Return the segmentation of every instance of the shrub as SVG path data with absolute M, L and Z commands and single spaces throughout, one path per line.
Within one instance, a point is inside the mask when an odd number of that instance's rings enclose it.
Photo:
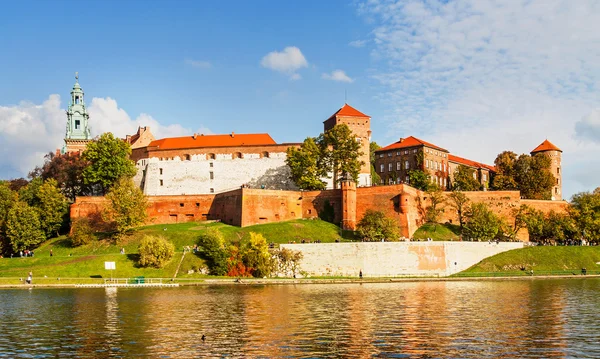
M 173 244 L 163 237 L 147 235 L 143 237 L 139 246 L 139 252 L 140 256 L 139 263 L 141 267 L 149 267 L 162 268 L 168 263 L 173 256 L 175 251 Z
M 209 268 L 210 274 L 217 275 L 225 275 L 228 270 L 228 262 L 229 254 L 227 249 L 225 246 L 225 241 L 223 236 L 220 231 L 209 227 L 205 232 L 200 235 L 199 240 L 199 245 L 202 250 L 205 259 Z
M 90 222 L 87 218 L 79 218 L 72 223 L 71 232 L 69 236 L 71 242 L 74 247 L 83 245 L 88 244 L 94 240 L 93 228 Z
M 369 209 L 365 213 L 362 219 L 357 223 L 357 232 L 360 237 L 365 240 L 370 240 L 379 241 L 383 239 L 390 241 L 397 241 L 400 235 L 397 223 L 393 219 L 386 217 L 384 213 L 380 211 L 376 211 Z
M 242 251 L 242 257 L 245 266 L 252 269 L 251 274 L 255 277 L 261 277 L 270 276 L 275 268 L 275 262 L 273 257 L 269 252 L 268 245 L 265 238 L 260 234 L 250 232 L 250 238 L 248 242 L 244 243 Z

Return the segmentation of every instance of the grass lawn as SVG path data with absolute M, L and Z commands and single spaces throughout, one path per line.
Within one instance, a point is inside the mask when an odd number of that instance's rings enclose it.
M 177 278 L 202 278 L 207 276 L 198 273 L 186 274 L 191 269 L 197 269 L 205 266 L 202 257 L 189 252 L 182 258 L 184 246 L 193 247 L 202 231 L 212 227 L 222 232 L 229 242 L 238 242 L 251 232 L 260 233 L 266 238 L 267 242 L 282 243 L 320 240 L 325 243 L 341 240 L 339 227 L 320 220 L 295 220 L 293 221 L 258 225 L 241 228 L 217 222 L 207 223 L 186 223 L 140 227 L 117 243 L 100 234 L 98 240 L 80 247 L 72 247 L 68 238 L 64 236 L 48 240 L 35 250 L 35 256 L 24 258 L 0 258 L 0 283 L 12 284 L 19 283 L 19 278 L 26 278 L 29 271 L 33 271 L 35 283 L 65 283 L 71 278 L 77 278 L 77 283 L 81 283 L 80 278 L 85 278 L 99 282 L 109 277 L 128 278 L 139 276 L 161 278 L 172 278 L 181 262 Z M 144 235 L 162 235 L 174 244 L 176 252 L 173 258 L 164 268 L 158 269 L 137 267 L 137 248 Z M 117 270 L 109 271 L 104 269 L 104 261 L 115 261 Z M 125 249 L 125 255 L 120 254 L 121 247 Z M 49 256 L 52 249 L 53 256 Z
M 416 239 L 423 239 L 432 238 L 433 241 L 443 241 L 458 240 L 460 236 L 460 227 L 457 225 L 447 223 L 445 224 L 437 224 L 427 223 L 423 225 L 414 233 L 413 238 Z
M 532 270 L 537 274 L 577 274 L 581 273 L 581 268 L 586 268 L 589 274 L 597 274 L 600 270 L 600 250 L 600 246 L 536 246 L 504 252 L 485 259 L 474 266 L 458 274 L 457 276 L 480 275 L 493 275 L 496 273 L 503 273 L 509 275 L 527 275 Z

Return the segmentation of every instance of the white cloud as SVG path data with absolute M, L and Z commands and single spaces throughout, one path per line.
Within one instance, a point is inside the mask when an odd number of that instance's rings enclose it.
M 343 70 L 333 70 L 331 74 L 327 74 L 327 73 L 322 74 L 322 78 L 325 79 L 334 81 L 345 82 L 350 83 L 354 81 L 354 80 L 349 77 Z
M 593 110 L 585 116 L 575 124 L 575 132 L 576 137 L 598 143 L 600 143 L 600 108 Z
M 588 182 L 581 173 L 590 176 L 589 170 L 581 171 L 582 167 L 595 168 L 596 178 L 600 173 L 600 160 L 596 159 L 597 144 L 583 143 L 580 138 L 589 137 L 593 128 L 600 134 L 600 126 L 590 118 L 581 119 L 598 106 L 598 92 L 600 88 L 600 35 L 596 28 L 600 22 L 600 3 L 592 0 L 502 1 L 469 0 L 459 1 L 426 0 L 391 1 L 367 1 L 359 7 L 360 13 L 373 20 L 372 40 L 375 45 L 372 58 L 377 65 L 371 74 L 383 89 L 375 96 L 386 105 L 389 141 L 412 134 L 440 145 L 459 155 L 490 163 L 500 151 L 509 149 L 519 152 L 528 152 L 547 138 L 563 150 L 563 189 L 567 196 L 585 189 Z
M 275 51 L 271 52 L 262 58 L 261 65 L 266 68 L 289 75 L 292 80 L 296 80 L 300 79 L 300 75 L 296 74 L 296 71 L 300 69 L 308 66 L 308 62 L 298 47 L 290 46 L 292 47 L 286 47 L 283 51 L 279 52 Z
M 365 46 L 367 42 L 366 40 L 354 40 L 356 41 L 351 41 L 348 45 L 352 47 L 360 48 Z
M 36 166 L 42 164 L 44 155 L 63 146 L 66 127 L 66 120 L 65 109 L 61 107 L 61 99 L 59 95 L 53 94 L 40 105 L 24 101 L 15 106 L 0 106 L 0 172 L 0 178 L 8 178 L 24 176 Z M 188 135 L 195 131 L 176 124 L 164 126 L 148 114 L 142 113 L 133 121 L 124 109 L 118 107 L 117 102 L 111 98 L 93 98 L 89 106 L 91 132 L 93 136 L 106 132 L 111 132 L 117 136 L 122 138 L 137 131 L 138 126 L 150 126 L 151 131 L 157 138 Z M 212 133 L 208 128 L 201 127 L 195 132 L 208 134 Z
M 185 59 L 185 64 L 186 64 L 193 67 L 198 68 L 204 69 L 208 69 L 212 67 L 211 63 L 207 61 L 201 61 L 189 59 Z
M 300 74 L 296 73 L 295 73 L 290 76 L 290 80 L 297 81 L 295 80 L 300 80 L 302 78 Z

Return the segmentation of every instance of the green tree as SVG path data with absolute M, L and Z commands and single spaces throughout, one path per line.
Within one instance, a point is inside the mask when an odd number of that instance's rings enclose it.
M 469 208 L 466 214 L 467 219 L 463 229 L 463 233 L 472 240 L 477 240 L 477 241 L 493 239 L 497 235 L 501 225 L 501 221 L 499 219 L 489 208 L 485 203 L 472 203 Z
M 104 133 L 98 139 L 88 143 L 86 150 L 82 153 L 82 159 L 90 164 L 83 170 L 83 175 L 84 183 L 88 185 L 98 185 L 102 194 L 106 193 L 121 177 L 133 177 L 137 171 L 132 160 L 130 160 L 131 150 L 129 144 L 122 140 L 114 137 L 112 133 Z
M 59 235 L 58 231 L 65 221 L 65 216 L 68 211 L 68 206 L 66 198 L 61 192 L 57 185 L 56 179 L 49 179 L 40 186 L 37 194 L 38 200 L 38 204 L 36 208 L 38 212 L 42 229 L 45 233 L 47 238 L 49 238 L 54 234 Z
M 543 153 L 539 153 L 533 156 L 522 154 L 517 160 L 514 167 L 515 177 L 518 187 L 521 192 L 521 196 L 528 199 L 539 199 L 550 200 L 552 195 L 552 189 L 556 180 L 550 171 L 551 163 L 550 157 Z
M 40 188 L 43 184 L 43 180 L 39 177 L 31 180 L 26 186 L 22 187 L 19 191 L 19 200 L 25 202 L 32 207 L 39 207 L 40 204 L 39 193 Z
M 83 171 L 89 164 L 79 153 L 74 152 L 63 154 L 56 154 L 50 151 L 45 157 L 45 161 L 42 167 L 36 167 L 30 174 L 31 178 L 41 177 L 44 181 L 50 179 L 55 179 L 59 188 L 70 201 L 74 201 L 76 196 L 83 196 L 92 194 L 90 186 L 85 184 L 83 177 Z
M 107 202 L 102 213 L 102 217 L 105 222 L 113 224 L 116 232 L 116 237 L 118 238 L 127 231 L 144 223 L 147 218 L 147 201 L 141 190 L 136 186 L 130 178 L 123 177 L 112 187 L 105 197 Z
M 323 163 L 327 171 L 333 173 L 333 182 L 334 188 L 338 188 L 339 182 L 344 178 L 358 182 L 358 177 L 361 167 L 364 163 L 358 159 L 361 156 L 360 145 L 355 136 L 346 124 L 337 124 L 334 127 L 320 135 L 317 141 L 322 155 Z
M 439 187 L 430 187 L 426 192 L 427 196 L 429 200 L 430 204 L 427 208 L 425 214 L 425 221 L 428 223 L 433 223 L 435 231 L 437 224 L 440 220 L 441 215 L 444 211 L 444 207 L 446 199 L 442 191 Z
M 162 268 L 170 261 L 174 254 L 175 250 L 173 244 L 163 237 L 157 236 L 145 235 L 142 239 L 138 248 L 139 254 L 140 256 L 139 263 L 141 267 L 147 267 Z
M 481 185 L 478 180 L 474 176 L 475 170 L 471 168 L 464 165 L 459 165 L 454 173 L 454 178 L 452 188 L 456 191 L 477 191 L 481 189 Z
M 88 244 L 92 242 L 95 238 L 93 234 L 94 230 L 90 222 L 87 218 L 79 218 L 74 221 L 71 226 L 71 232 L 69 236 L 72 246 L 76 247 L 79 246 Z
M 199 237 L 199 245 L 202 250 L 203 257 L 205 258 L 210 274 L 215 275 L 219 275 L 221 276 L 226 274 L 228 269 L 228 265 L 227 261 L 229 257 L 229 253 L 225 246 L 225 241 L 221 232 L 213 228 L 207 228 Z
M 418 189 L 422 191 L 427 191 L 430 187 L 432 185 L 431 180 L 429 175 L 422 171 L 417 169 L 408 171 L 409 180 L 409 184 L 413 187 Z
M 381 182 L 381 178 L 377 172 L 375 166 L 376 157 L 375 153 L 378 149 L 382 148 L 375 142 L 371 142 L 370 145 L 370 160 L 371 168 L 370 166 L 371 176 L 371 180 L 372 184 L 380 184 Z
M 286 163 L 291 171 L 291 178 L 299 188 L 306 190 L 324 190 L 327 184 L 320 179 L 327 175 L 326 171 L 321 162 L 321 152 L 314 139 L 308 136 L 299 149 L 292 147 L 287 149 Z
M 451 207 L 453 207 L 456 211 L 459 222 L 460 227 L 462 231 L 464 225 L 465 217 L 465 211 L 467 208 L 469 201 L 470 201 L 464 193 L 456 190 L 455 190 L 449 194 L 450 203 Z
M 600 244 L 600 188 L 597 188 L 593 193 L 587 192 L 583 192 L 576 194 L 572 197 L 569 212 L 576 226 L 578 236 L 592 243 Z
M 4 252 L 9 247 L 9 242 L 6 233 L 6 222 L 8 217 L 8 213 L 17 201 L 18 197 L 17 193 L 10 189 L 8 182 L 0 181 L 0 253 Z
M 245 266 L 252 269 L 252 276 L 260 278 L 270 276 L 275 268 L 275 262 L 273 257 L 269 251 L 268 245 L 263 235 L 258 233 L 250 232 L 250 237 L 248 241 L 244 242 L 242 249 L 242 256 Z
M 45 235 L 41 228 L 39 217 L 37 211 L 26 203 L 21 201 L 17 201 L 8 212 L 6 223 L 6 236 L 14 252 L 16 252 L 27 249 L 33 249 L 45 240 Z
M 514 166 L 517 160 L 517 156 L 514 152 L 510 151 L 504 151 L 497 156 L 494 162 L 496 170 L 496 174 L 493 179 L 491 187 L 495 190 L 514 190 L 518 189 L 517 183 L 514 177 Z
M 303 258 L 303 253 L 300 251 L 296 251 L 285 248 L 281 248 L 275 252 L 275 257 L 277 260 L 277 272 L 281 274 L 286 275 L 291 274 L 291 276 L 295 278 L 295 277 L 298 272 L 300 263 Z
M 363 216 L 363 217 L 357 224 L 357 234 L 364 240 L 379 241 L 383 240 L 390 241 L 396 241 L 400 238 L 400 233 L 398 225 L 394 220 L 386 216 L 384 212 L 368 209 Z

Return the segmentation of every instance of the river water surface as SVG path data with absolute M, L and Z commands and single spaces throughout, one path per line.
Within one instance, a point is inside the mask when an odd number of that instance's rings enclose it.
M 414 282 L 371 284 L 233 285 L 167 288 L 47 289 L 40 288 L 0 290 L 0 358 L 69 358 L 143 357 L 162 358 L 228 357 L 237 358 L 283 357 L 292 358 L 501 358 L 600 358 L 600 279 L 547 279 L 498 281 Z

